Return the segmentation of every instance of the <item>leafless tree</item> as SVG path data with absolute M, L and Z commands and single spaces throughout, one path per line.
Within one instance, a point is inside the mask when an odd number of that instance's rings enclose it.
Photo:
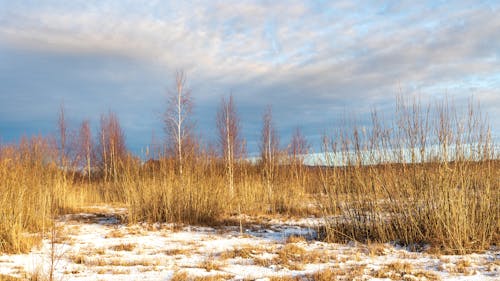
M 293 162 L 302 163 L 303 163 L 304 157 L 309 151 L 309 145 L 305 137 L 302 133 L 300 128 L 296 128 L 291 138 L 290 145 L 289 153 L 291 158 Z
M 297 182 L 301 179 L 305 181 L 304 164 L 304 160 L 305 156 L 309 153 L 309 149 L 310 147 L 305 137 L 301 132 L 300 128 L 296 128 L 291 138 L 289 147 L 288 152 L 290 165 Z
M 267 186 L 269 198 L 272 198 L 273 191 L 273 187 L 272 187 L 274 179 L 276 166 L 277 166 L 279 150 L 279 138 L 276 132 L 272 119 L 272 110 L 271 106 L 268 106 L 265 111 L 263 117 L 263 126 L 261 136 L 261 140 L 260 149 L 265 181 Z
M 116 181 L 118 175 L 119 165 L 121 163 L 127 158 L 127 151 L 125 141 L 125 136 L 118 119 L 115 113 L 109 111 L 108 116 L 102 115 L 100 120 L 99 143 L 100 148 L 99 151 L 101 170 L 103 169 L 105 181 L 108 180 L 111 174 Z
M 64 105 L 65 104 L 61 103 L 59 111 L 58 121 L 59 141 L 59 156 L 60 166 L 64 169 L 66 169 L 67 143 L 67 125 L 65 117 L 65 110 Z
M 175 92 L 171 92 L 168 102 L 168 108 L 164 115 L 165 130 L 167 134 L 167 145 L 170 150 L 178 161 L 179 174 L 182 175 L 183 171 L 183 166 L 186 155 L 191 150 L 187 147 L 195 141 L 192 138 L 193 123 L 189 119 L 192 112 L 192 102 L 190 92 L 186 87 L 186 74 L 182 71 L 177 71 L 175 79 Z
M 85 168 L 85 171 L 88 177 L 89 183 L 91 179 L 92 164 L 94 160 L 94 146 L 92 138 L 92 133 L 90 128 L 90 124 L 88 120 L 86 120 L 81 123 L 79 131 L 77 143 L 79 148 L 78 151 L 79 155 L 79 159 L 82 159 L 82 163 Z
M 235 108 L 233 96 L 230 95 L 227 101 L 224 97 L 221 101 L 219 109 L 217 113 L 217 126 L 219 134 L 219 139 L 218 139 L 226 167 L 226 172 L 228 179 L 229 191 L 232 199 L 234 195 L 234 172 L 235 160 L 241 156 L 242 151 L 242 141 L 240 135 L 240 121 Z

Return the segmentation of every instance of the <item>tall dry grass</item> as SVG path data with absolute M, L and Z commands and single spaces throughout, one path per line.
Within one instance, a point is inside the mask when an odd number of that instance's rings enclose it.
M 344 241 L 348 240 L 389 242 L 394 241 L 407 245 L 429 244 L 442 251 L 460 253 L 484 250 L 499 242 L 500 220 L 500 166 L 486 119 L 475 105 L 470 105 L 467 111 L 459 112 L 448 101 L 425 107 L 417 101 L 399 100 L 394 122 L 385 123 L 377 113 L 372 114 L 372 126 L 367 129 L 351 126 L 351 130 L 340 131 L 335 137 L 327 138 L 324 145 L 324 155 L 329 167 L 322 168 L 321 181 L 323 192 L 320 199 L 327 219 L 327 238 L 333 241 Z
M 50 140 L 39 137 L 34 137 L 30 139 L 25 138 L 21 140 L 20 144 L 0 147 L 0 218 L 0 252 L 27 252 L 41 237 L 29 233 L 46 233 L 50 227 L 50 222 L 53 217 L 69 210 L 73 207 L 78 197 L 77 192 L 70 192 L 69 176 L 56 165 L 57 154 Z
M 288 169 L 283 168 L 283 173 L 278 172 L 273 183 L 274 191 L 272 198 L 268 196 L 267 179 L 262 177 L 261 167 L 245 161 L 240 162 L 235 165 L 234 182 L 234 196 L 232 194 L 225 166 L 221 159 L 209 154 L 200 154 L 196 158 L 184 162 L 182 175 L 177 172 L 175 159 L 164 159 L 157 161 L 152 161 L 141 167 L 130 165 L 122 175 L 121 182 L 129 213 L 128 219 L 132 222 L 142 221 L 159 222 L 176 222 L 200 224 L 211 224 L 218 223 L 232 215 L 241 214 L 268 214 L 272 213 L 293 214 L 304 214 L 308 212 L 308 206 L 304 202 L 305 188 L 303 179 L 296 183 L 289 174 Z

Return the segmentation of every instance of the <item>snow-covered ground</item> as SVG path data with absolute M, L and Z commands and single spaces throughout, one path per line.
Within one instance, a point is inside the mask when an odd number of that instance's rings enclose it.
M 312 280 L 314 274 L 323 274 L 323 278 L 337 278 L 341 280 L 500 280 L 500 251 L 493 249 L 487 253 L 458 256 L 435 255 L 419 252 L 411 252 L 403 248 L 387 244 L 336 244 L 317 241 L 315 228 L 321 221 L 317 219 L 279 220 L 256 220 L 254 225 L 246 224 L 242 234 L 238 226 L 217 228 L 188 226 L 181 227 L 169 224 L 139 225 L 123 225 L 119 218 L 124 209 L 95 208 L 91 212 L 63 216 L 59 221 L 55 247 L 51 247 L 50 239 L 44 240 L 42 246 L 28 254 L 18 255 L 0 255 L 0 274 L 22 277 L 37 274 L 47 276 L 53 254 L 55 280 L 197 280 L 269 280 L 275 277 L 300 277 L 304 280 Z

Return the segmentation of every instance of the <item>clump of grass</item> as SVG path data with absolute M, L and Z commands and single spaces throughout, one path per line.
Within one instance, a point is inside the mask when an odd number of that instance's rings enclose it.
M 128 243 L 121 243 L 123 244 L 114 245 L 109 248 L 110 250 L 117 251 L 132 251 L 136 248 L 136 244 Z
M 171 281 L 218 281 L 231 280 L 234 276 L 230 274 L 219 274 L 207 276 L 189 276 L 187 272 L 183 271 L 179 271 L 175 272 L 171 279 Z
M 263 252 L 265 251 L 261 248 L 257 246 L 247 245 L 242 245 L 233 249 L 222 252 L 220 256 L 221 256 L 222 259 L 230 259 L 240 257 L 244 259 L 252 258 L 255 255 Z
M 376 278 L 388 278 L 396 280 L 420 280 L 420 279 L 436 281 L 441 280 L 440 276 L 438 274 L 428 271 L 415 269 L 411 264 L 402 262 L 392 262 L 373 272 L 372 271 L 372 276 Z
M 286 243 L 299 243 L 304 242 L 306 241 L 305 237 L 296 235 L 292 235 L 290 236 L 286 239 Z
M 337 271 L 333 269 L 324 269 L 326 270 L 319 271 L 312 274 L 312 280 L 315 281 L 320 281 L 337 280 L 337 278 L 339 275 Z
M 303 248 L 294 244 L 287 244 L 279 251 L 278 252 L 278 257 L 282 264 L 289 264 L 293 262 L 300 262 L 302 261 L 305 254 L 306 254 L 306 250 Z
M 217 271 L 219 270 L 225 265 L 219 261 L 215 260 L 214 257 L 210 257 L 208 258 L 200 264 L 200 267 L 205 269 L 208 273 L 209 272 L 214 270 Z
M 19 281 L 24 280 L 22 279 L 8 275 L 0 274 L 0 281 Z
M 105 238 L 123 238 L 125 235 L 123 231 L 119 229 L 114 229 L 112 230 L 106 234 Z

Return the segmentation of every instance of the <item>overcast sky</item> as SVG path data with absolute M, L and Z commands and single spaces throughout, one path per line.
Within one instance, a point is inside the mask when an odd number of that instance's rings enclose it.
M 497 137 L 500 125 L 500 5 L 498 1 L 212 1 L 91 1 L 20 1 L 0 0 L 0 140 L 5 143 L 17 140 L 23 135 L 55 133 L 58 107 L 64 102 L 71 125 L 75 127 L 84 119 L 89 119 L 96 130 L 100 114 L 111 110 L 116 112 L 126 133 L 129 148 L 137 152 L 150 143 L 153 134 L 159 139 L 165 139 L 161 118 L 176 69 L 185 69 L 194 101 L 194 115 L 199 133 L 205 140 L 214 140 L 216 109 L 222 96 L 233 93 L 241 118 L 243 131 L 250 152 L 257 151 L 262 112 L 267 104 L 273 105 L 274 119 L 283 142 L 287 142 L 293 127 L 300 126 L 313 144 L 325 130 L 335 127 L 343 116 L 357 114 L 362 120 L 372 107 L 391 111 L 397 94 L 422 96 L 424 100 L 439 100 L 446 94 L 460 105 L 473 96 L 488 113 Z

